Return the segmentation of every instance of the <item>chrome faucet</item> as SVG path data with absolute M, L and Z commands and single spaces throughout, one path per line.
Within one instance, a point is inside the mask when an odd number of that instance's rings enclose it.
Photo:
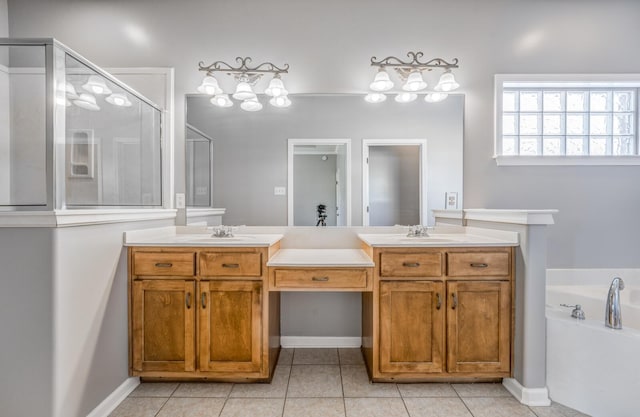
M 615 329 L 622 329 L 621 309 L 620 300 L 620 295 L 619 291 L 624 289 L 624 282 L 620 277 L 615 277 L 612 281 L 609 289 L 606 303 L 605 320 L 605 326 Z

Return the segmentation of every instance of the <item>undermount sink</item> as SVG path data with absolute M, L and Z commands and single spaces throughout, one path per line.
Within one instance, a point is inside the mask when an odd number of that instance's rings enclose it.
M 402 243 L 441 243 L 454 242 L 454 240 L 452 239 L 441 238 L 427 237 L 407 237 L 403 238 L 400 238 L 398 241 Z

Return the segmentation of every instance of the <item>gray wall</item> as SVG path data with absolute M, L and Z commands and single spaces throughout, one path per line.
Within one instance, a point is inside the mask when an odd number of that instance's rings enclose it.
M 172 66 L 176 68 L 176 155 L 177 191 L 183 190 L 183 93 L 193 92 L 203 76 L 196 70 L 198 61 L 233 60 L 237 55 L 252 56 L 257 62 L 290 63 L 291 69 L 285 80 L 291 92 L 364 92 L 374 73 L 369 66 L 370 57 L 403 56 L 408 50 L 423 50 L 428 57 L 460 58 L 461 68 L 455 73 L 466 95 L 465 136 L 464 207 L 509 208 L 558 208 L 557 224 L 551 230 L 549 266 L 553 267 L 638 267 L 640 259 L 635 252 L 640 224 L 640 193 L 636 193 L 640 167 L 497 167 L 493 159 L 493 75 L 497 73 L 604 73 L 639 72 L 640 55 L 633 53 L 640 34 L 640 3 L 635 0 L 587 0 L 527 1 L 511 0 L 407 1 L 390 10 L 388 2 L 357 0 L 346 2 L 335 0 L 301 4 L 283 0 L 259 3 L 243 0 L 230 3 L 193 0 L 188 3 L 165 0 L 120 2 L 57 0 L 8 0 L 10 36 L 55 36 L 101 66 Z M 218 42 L 212 36 L 212 16 L 216 33 L 235 34 Z M 237 30 L 240 19 L 244 30 Z
M 305 226 L 315 226 L 318 220 L 317 211 L 317 205 L 322 204 L 326 205 L 326 217 L 325 222 L 327 226 L 336 226 L 336 155 L 325 155 L 327 159 L 322 161 L 322 155 L 294 155 L 294 225 Z
M 8 36 L 8 17 L 7 0 L 0 0 L 0 37 L 4 37 Z

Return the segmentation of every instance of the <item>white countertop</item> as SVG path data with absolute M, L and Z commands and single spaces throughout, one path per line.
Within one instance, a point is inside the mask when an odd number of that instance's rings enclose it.
M 300 267 L 374 267 L 374 263 L 364 251 L 359 249 L 281 249 L 267 262 L 267 266 Z
M 273 245 L 283 238 L 283 234 L 236 234 L 232 237 L 211 237 L 212 231 L 205 227 L 183 226 L 174 226 L 170 227 L 125 232 L 124 237 L 124 246 L 156 246 L 179 247 L 268 247 Z
M 373 234 L 361 233 L 357 235 L 361 240 L 370 246 L 375 247 L 464 247 L 487 246 L 518 246 L 519 241 L 517 232 L 509 232 L 494 230 L 465 227 L 458 229 L 465 232 L 451 233 L 429 233 L 429 237 L 408 237 L 404 234 Z

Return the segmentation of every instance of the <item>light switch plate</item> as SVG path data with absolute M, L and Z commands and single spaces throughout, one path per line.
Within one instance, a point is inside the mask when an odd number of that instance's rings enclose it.
M 286 187 L 280 187 L 276 186 L 275 188 L 274 186 L 274 195 L 278 196 L 282 196 L 286 195 Z
M 185 194 L 183 193 L 176 193 L 175 198 L 175 202 L 177 210 L 178 209 L 184 209 L 185 207 Z

